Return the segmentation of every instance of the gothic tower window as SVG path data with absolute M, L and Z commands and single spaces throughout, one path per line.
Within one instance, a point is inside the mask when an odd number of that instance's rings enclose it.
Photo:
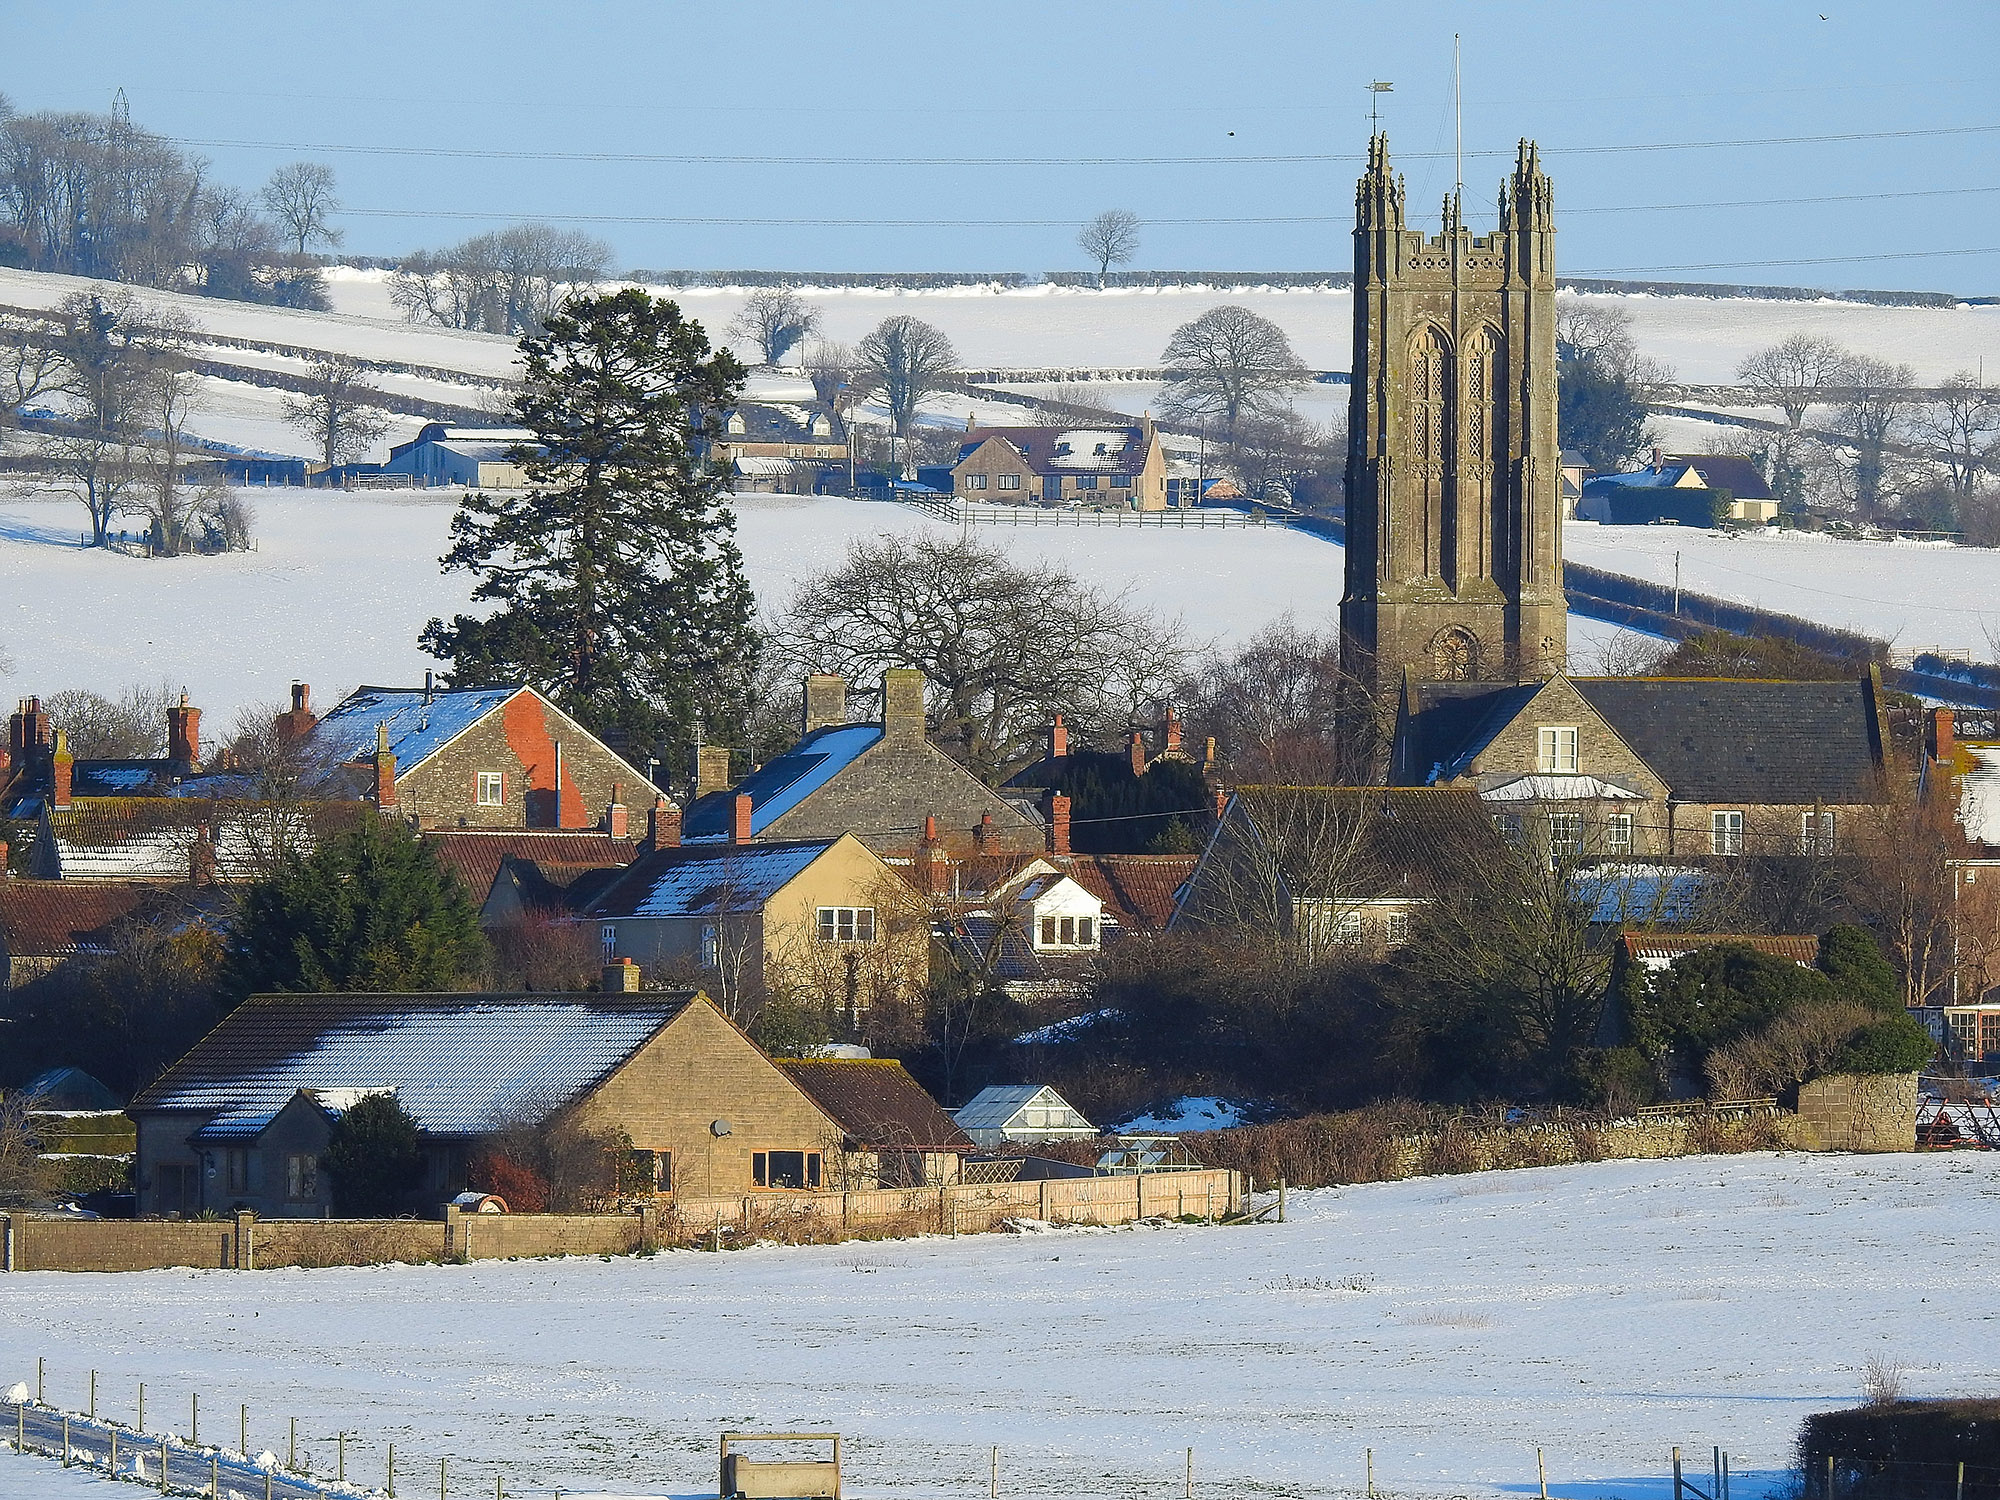
M 1450 404 L 1448 394 L 1452 385 L 1451 357 L 1444 335 L 1434 325 L 1426 325 L 1413 336 L 1409 352 L 1407 422 L 1405 451 L 1415 493 L 1411 496 L 1419 533 L 1413 539 L 1421 549 L 1404 576 L 1442 576 L 1448 538 Z
M 1505 465 L 1507 452 L 1504 343 L 1499 332 L 1489 326 L 1479 329 L 1468 342 L 1465 354 L 1464 460 L 1462 481 L 1465 485 L 1463 534 L 1474 543 L 1477 553 L 1462 560 L 1462 568 L 1476 578 L 1492 576 L 1507 554 L 1509 528 L 1505 502 Z

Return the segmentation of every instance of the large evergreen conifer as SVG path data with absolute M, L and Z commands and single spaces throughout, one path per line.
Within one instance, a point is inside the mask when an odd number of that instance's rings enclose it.
M 540 447 L 516 451 L 531 480 L 522 493 L 468 492 L 453 522 L 454 545 L 442 563 L 480 575 L 473 598 L 498 602 L 493 614 L 431 621 L 420 638 L 427 651 L 450 663 L 454 686 L 532 681 L 595 733 L 678 765 L 698 714 L 709 738 L 727 743 L 741 728 L 757 640 L 751 626 L 754 603 L 723 494 L 723 473 L 699 453 L 698 423 L 732 404 L 745 371 L 727 350 L 711 352 L 707 336 L 670 301 L 628 289 L 574 300 L 548 321 L 545 334 L 522 340 L 527 375 L 516 413 Z
M 429 847 L 406 827 L 368 812 L 354 829 L 325 843 L 309 857 L 246 890 L 228 972 L 235 998 L 274 991 L 431 991 L 462 985 L 482 967 L 486 951 L 476 912 L 461 883 L 437 863 Z

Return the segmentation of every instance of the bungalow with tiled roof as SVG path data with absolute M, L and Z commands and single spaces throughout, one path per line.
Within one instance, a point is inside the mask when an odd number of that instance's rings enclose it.
M 968 430 L 951 471 L 953 497 L 960 502 L 1060 505 L 1114 505 L 1142 511 L 1159 511 L 1167 507 L 1168 458 L 1154 423 L 1149 416 L 1136 425 L 1096 427 L 976 427 Z
M 945 1186 L 959 1181 L 961 1158 L 975 1147 L 971 1139 L 896 1060 L 868 1058 L 779 1059 L 776 1066 L 840 1128 L 841 1159 L 832 1165 L 830 1186 L 842 1188 Z
M 408 1199 L 412 1211 L 430 1211 L 462 1189 L 485 1187 L 467 1174 L 483 1143 L 502 1131 L 574 1121 L 589 1131 L 621 1131 L 650 1164 L 655 1190 L 702 1197 L 822 1186 L 827 1157 L 840 1149 L 842 1130 L 704 996 L 690 989 L 606 993 L 474 994 L 282 994 L 251 997 L 131 1104 L 139 1136 L 135 1181 L 142 1216 L 251 1209 L 266 1217 L 322 1217 L 334 1210 L 334 1186 L 323 1163 L 336 1120 L 361 1097 L 388 1091 L 417 1122 L 427 1157 L 423 1181 Z

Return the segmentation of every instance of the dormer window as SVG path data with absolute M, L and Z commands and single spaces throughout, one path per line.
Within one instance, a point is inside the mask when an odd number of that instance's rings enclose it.
M 1036 947 L 1043 950 L 1080 949 L 1092 949 L 1098 946 L 1099 924 L 1091 917 L 1047 916 L 1039 919 Z
M 747 432 L 746 423 L 740 413 L 732 411 L 729 415 L 726 422 L 726 432 L 732 435 L 741 435 Z
M 1101 456 L 1106 454 L 1108 450 L 1106 443 L 1100 442 L 1095 445 L 1094 454 Z
M 1070 456 L 1071 452 L 1071 445 L 1067 442 L 1060 442 L 1055 447 L 1054 452 L 1054 456 L 1059 458 Z
M 1540 726 L 1537 730 L 1537 772 L 1543 774 L 1575 774 L 1578 770 L 1578 729 L 1573 726 Z

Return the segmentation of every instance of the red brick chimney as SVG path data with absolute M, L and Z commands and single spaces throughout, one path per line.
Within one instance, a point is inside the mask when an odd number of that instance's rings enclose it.
M 50 744 L 50 722 L 37 696 L 20 700 L 16 713 L 10 717 L 9 758 L 13 769 L 25 771 L 32 763 L 36 753 Z
M 1066 724 L 1062 715 L 1057 713 L 1054 717 L 1049 733 L 1048 759 L 1052 762 L 1066 762 L 1068 752 Z
M 289 711 L 278 716 L 274 727 L 280 740 L 287 743 L 298 743 L 310 735 L 317 721 L 310 707 L 310 686 L 302 681 L 291 684 L 291 707 Z
M 1217 762 L 1216 740 L 1215 736 L 1207 736 L 1205 743 L 1205 748 L 1202 766 L 1203 773 L 1212 773 Z
M 200 710 L 190 705 L 186 689 L 181 692 L 179 703 L 167 709 L 168 747 L 167 755 L 170 761 L 191 769 L 200 765 Z
M 1143 775 L 1146 770 L 1148 758 L 1142 732 L 1136 729 L 1131 732 L 1128 749 L 1131 767 L 1134 775 Z
M 1220 820 L 1225 814 L 1228 803 L 1228 795 L 1225 788 L 1217 787 L 1214 793 L 1214 809 L 1216 818 Z
M 981 821 L 974 831 L 974 836 L 976 852 L 981 855 L 990 854 L 993 850 L 996 831 L 992 815 L 988 813 L 982 815 Z
M 1165 726 L 1165 753 L 1178 754 L 1182 748 L 1182 723 L 1176 711 L 1170 706 L 1166 709 Z
M 1657 445 L 1653 445 L 1651 451 L 1651 467 L 1656 473 L 1664 468 L 1664 458 L 1661 448 Z
M 951 874 L 948 856 L 938 832 L 935 815 L 928 815 L 926 820 L 918 852 L 920 883 L 928 895 L 943 895 L 950 889 Z
M 733 797 L 730 843 L 742 846 L 753 841 L 752 795 L 748 793 L 740 792 Z
M 1928 715 L 1928 748 L 1932 761 L 1949 762 L 1955 756 L 1955 712 L 1949 708 L 1933 708 Z
M 621 840 L 628 837 L 628 811 L 620 799 L 620 787 L 614 783 L 611 800 L 607 806 L 604 818 L 605 831 L 610 837 Z
M 1045 797 L 1044 809 L 1047 822 L 1047 845 L 1049 854 L 1070 855 L 1070 799 L 1063 793 L 1051 790 Z
M 648 814 L 647 832 L 644 843 L 647 850 L 679 846 L 681 842 L 682 816 L 680 810 L 669 803 L 665 796 L 657 796 Z
M 374 801 L 378 809 L 387 809 L 396 805 L 397 798 L 396 781 L 397 769 L 395 756 L 389 745 L 386 721 L 378 723 L 377 747 L 374 753 L 374 768 L 375 772 Z
M 65 734 L 60 729 L 54 733 L 54 746 L 51 764 L 51 805 L 58 810 L 68 809 L 72 804 L 73 758 L 68 748 Z

